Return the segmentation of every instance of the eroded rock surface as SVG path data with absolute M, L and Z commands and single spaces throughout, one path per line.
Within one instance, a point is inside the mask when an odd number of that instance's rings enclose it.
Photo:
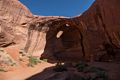
M 27 32 L 27 26 L 26 24 L 31 20 L 33 16 L 31 12 L 22 4 L 17 0 L 0 0 L 0 47 L 6 47 L 12 44 L 17 44 L 22 42 L 20 41 L 24 41 L 26 40 Z
M 120 51 L 119 52 L 120 44 L 120 28 L 119 30 L 120 23 L 119 19 L 120 15 L 120 11 L 119 7 L 120 1 L 116 0 L 96 0 L 93 4 L 89 9 L 79 16 L 71 18 L 56 16 L 46 16 L 48 17 L 42 16 L 36 16 L 31 13 L 28 9 L 17 0 L 1 0 L 0 3 L 0 47 L 6 47 L 13 44 L 19 45 L 17 44 L 22 44 L 23 48 L 25 47 L 25 50 L 29 53 L 37 54 L 37 56 L 43 53 L 42 57 L 40 58 L 47 58 L 51 60 L 64 61 L 78 61 L 83 60 L 92 61 L 96 60 L 101 61 L 103 57 L 108 60 L 112 60 L 116 57 L 119 58 L 118 54 Z
M 81 15 L 76 17 L 70 18 L 58 18 L 44 19 L 43 18 L 41 22 L 41 19 L 34 21 L 29 28 L 27 45 L 26 46 L 26 50 L 28 51 L 32 50 L 30 49 L 31 47 L 34 52 L 36 47 L 37 48 L 40 49 L 40 45 L 44 46 L 45 48 L 43 53 L 42 58 L 49 58 L 47 59 L 62 61 L 60 60 L 67 61 L 76 61 L 83 60 L 92 61 L 96 60 L 101 61 L 102 59 L 102 57 L 107 56 L 105 57 L 109 62 L 109 60 L 113 60 L 116 56 L 117 55 L 117 59 L 119 57 L 117 54 L 119 54 L 120 42 L 120 28 L 119 30 L 120 23 L 119 19 L 120 15 L 120 11 L 119 7 L 120 1 L 116 0 L 96 0 L 90 8 L 85 12 Z M 36 37 L 36 40 L 32 40 L 36 35 L 40 36 L 40 32 L 42 34 L 44 34 L 44 38 L 41 35 L 41 38 L 40 37 Z M 55 36 L 61 31 L 63 31 L 59 38 Z M 41 40 L 40 39 L 45 39 L 40 41 L 43 43 L 38 42 Z M 114 48 L 115 50 L 115 51 L 113 50 Z M 38 32 L 39 34 L 36 33 Z

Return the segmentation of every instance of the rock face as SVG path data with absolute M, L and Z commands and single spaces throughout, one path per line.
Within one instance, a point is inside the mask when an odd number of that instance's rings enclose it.
M 75 21 L 79 20 L 78 24 L 79 22 L 80 25 L 82 29 L 81 30 L 83 37 L 83 43 L 87 59 L 91 58 L 90 57 L 90 53 L 91 55 L 91 56 L 104 54 L 104 52 L 102 51 L 100 51 L 100 46 L 102 45 L 104 48 L 103 44 L 106 43 L 114 45 L 120 48 L 120 26 L 119 28 L 120 23 L 119 19 L 120 13 L 119 15 L 120 11 L 118 8 L 120 3 L 120 1 L 116 0 L 96 0 L 92 6 L 85 12 L 79 17 L 75 18 L 74 17 L 74 21 Z
M 26 50 L 29 51 L 32 49 L 34 52 L 36 47 L 37 48 L 40 49 L 40 45 L 42 45 L 44 44 L 44 51 L 41 58 L 46 58 L 51 60 L 64 61 L 78 61 L 83 60 L 92 61 L 96 60 L 101 61 L 105 56 L 106 60 L 112 60 L 116 57 L 117 54 L 117 59 L 119 56 L 118 57 L 117 52 L 119 55 L 120 42 L 120 20 L 119 22 L 120 15 L 120 11 L 119 7 L 120 1 L 116 0 L 96 0 L 90 8 L 85 12 L 81 15 L 73 18 L 59 18 L 43 19 L 42 22 L 40 18 L 39 20 L 33 22 L 29 28 L 27 45 L 26 46 Z M 38 37 L 34 34 L 37 34 L 39 37 L 40 33 L 45 35 L 42 35 L 41 36 L 41 37 L 42 38 Z M 31 40 L 36 36 L 36 41 Z M 62 31 L 63 33 L 60 34 L 58 33 Z M 40 44 L 40 40 L 43 42 L 41 43 Z M 41 40 L 41 39 L 45 39 L 43 40 Z M 44 38 L 42 37 L 43 36 L 44 36 Z M 33 43 L 35 42 L 36 44 Z M 34 45 L 34 49 L 33 47 Z
M 39 55 L 43 52 L 45 47 L 46 41 L 46 33 L 49 29 L 48 24 L 51 24 L 52 19 L 53 21 L 58 19 L 61 18 L 63 18 L 58 16 L 54 17 L 56 16 L 52 17 L 51 16 L 45 17 L 44 16 L 42 17 L 37 18 L 33 21 L 32 21 L 29 27 L 28 32 L 28 37 L 27 42 L 25 48 L 25 50 L 29 53 L 39 53 Z M 54 33 L 54 32 L 55 31 L 51 32 Z
M 41 16 L 35 16 L 23 5 L 17 0 L 0 0 L 0 47 L 6 47 L 13 44 L 19 45 L 17 44 L 23 44 L 23 46 L 27 52 L 32 53 L 43 53 L 41 57 L 41 59 L 46 58 L 53 61 L 78 61 L 83 60 L 92 61 L 96 60 L 100 61 L 104 59 L 109 60 L 116 58 L 120 58 L 117 53 L 119 53 L 120 43 L 120 20 L 119 22 L 120 15 L 120 11 L 119 7 L 120 1 L 116 0 L 96 0 L 90 8 L 81 15 L 76 17 L 70 18 L 56 16 L 52 17 L 48 16 L 49 17 Z M 26 41 L 26 45 L 24 47 L 24 45 Z
M 26 23 L 28 23 L 32 18 L 33 17 L 30 11 L 23 5 L 17 0 L 0 0 L 0 47 L 5 47 L 12 44 L 19 43 L 24 40 L 27 38 L 25 38 L 27 34 L 26 32 L 27 30 Z

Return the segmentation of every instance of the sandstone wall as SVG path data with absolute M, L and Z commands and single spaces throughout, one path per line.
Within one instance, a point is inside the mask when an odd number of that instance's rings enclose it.
M 26 40 L 27 34 L 27 30 L 28 28 L 26 24 L 29 23 L 29 20 L 30 22 L 33 16 L 31 12 L 22 4 L 17 0 L 0 0 L 0 46 L 3 47 L 10 46 L 8 45 L 14 44 L 21 43 L 22 40 L 24 42 Z
M 18 23 L 26 23 L 24 22 L 29 19 L 26 19 L 32 17 L 32 13 L 22 4 L 18 1 L 16 0 L 0 0 L 0 19 L 7 20 L 7 22 L 11 22 L 15 24 Z
M 41 21 L 42 18 L 34 21 L 33 29 L 29 28 L 30 33 L 28 33 L 29 37 L 27 42 L 26 49 L 31 52 L 30 50 L 36 51 L 34 47 L 38 48 L 37 50 L 42 50 L 39 48 L 38 47 L 41 45 L 43 45 L 38 43 L 40 37 L 37 37 L 36 30 L 39 34 L 41 32 L 39 29 L 46 27 L 50 28 L 49 29 L 45 34 L 47 34 L 43 36 L 46 36 L 46 40 L 44 37 L 43 43 L 45 42 L 44 47 L 44 52 L 42 56 L 42 58 L 56 59 L 56 57 L 59 59 L 64 60 L 66 56 L 66 60 L 70 60 L 71 58 L 74 62 L 74 59 L 78 59 L 81 60 L 81 56 L 86 60 L 90 61 L 91 60 L 98 60 L 106 55 L 107 54 L 107 56 L 108 57 L 104 57 L 109 60 L 110 55 L 111 56 L 115 56 L 114 51 L 112 54 L 108 54 L 107 53 L 107 50 L 103 50 L 105 49 L 105 44 L 110 44 L 109 46 L 113 45 L 115 47 L 120 48 L 120 20 L 119 22 L 120 15 L 120 11 L 119 7 L 120 1 L 118 0 L 96 0 L 89 9 L 79 16 L 78 16 L 71 18 L 61 18 L 57 19 L 57 18 L 48 19 L 48 21 L 46 16 L 45 18 L 47 19 L 45 20 Z M 64 45 L 64 43 L 70 45 L 68 44 L 72 44 L 68 42 L 64 42 L 63 36 L 61 39 L 63 39 L 63 41 L 60 41 L 60 40 L 56 38 L 56 33 L 60 31 L 61 27 L 63 27 L 65 31 L 66 30 L 70 28 L 66 28 L 66 26 L 70 27 L 74 27 L 79 30 L 80 37 L 79 41 L 80 45 L 75 47 L 69 47 L 69 49 L 64 49 L 65 46 L 68 46 L 66 45 L 61 47 L 60 46 L 60 45 Z M 69 39 L 71 38 L 71 40 L 74 39 L 74 36 L 77 35 L 79 36 L 79 35 L 74 32 L 72 36 L 71 32 L 69 36 L 66 32 L 62 34 L 66 34 Z M 68 34 L 69 32 L 71 30 L 68 30 Z M 34 45 L 36 44 L 40 44 L 38 45 Z M 69 40 L 67 39 L 66 39 L 64 40 Z M 36 39 L 35 37 L 36 35 Z M 50 40 L 49 38 L 50 36 Z M 76 56 L 77 54 L 78 56 Z M 79 52 L 79 55 L 78 54 Z
M 31 53 L 40 53 L 38 54 L 39 56 L 42 52 L 49 53 L 48 56 L 59 56 L 55 54 L 57 53 L 61 54 L 59 55 L 61 59 L 69 56 L 72 59 L 72 57 L 75 59 L 79 58 L 81 56 L 87 60 L 93 60 L 99 56 L 103 55 L 107 51 L 99 51 L 104 48 L 104 43 L 107 43 L 115 46 L 116 47 L 120 48 L 120 28 L 119 30 L 120 22 L 119 20 L 120 16 L 120 11 L 119 7 L 120 1 L 116 0 L 96 0 L 89 9 L 79 16 L 78 16 L 71 18 L 60 17 L 58 16 L 54 17 L 36 16 L 32 15 L 32 13 L 23 5 L 17 0 L 1 0 L 0 3 L 0 21 L 1 25 L 0 30 L 0 46 L 5 47 L 10 45 L 11 44 L 17 44 L 22 42 L 22 44 L 27 44 L 24 46 L 26 50 L 27 51 Z M 64 38 L 68 37 L 70 40 L 70 38 L 74 41 L 75 35 L 80 37 L 79 39 L 75 39 L 76 41 L 80 44 L 73 48 L 71 47 L 67 49 L 64 49 L 65 46 L 69 45 L 67 41 L 66 42 L 63 40 L 67 40 L 69 39 L 62 39 Z M 61 30 L 62 30 L 67 33 L 64 34 L 65 36 L 61 38 L 62 40 L 62 41 L 56 38 L 56 34 Z M 70 27 L 76 28 L 79 32 L 78 36 L 78 32 L 74 32 L 73 30 L 73 34 L 68 32 L 72 31 Z M 47 40 L 49 36 L 52 39 Z M 74 55 L 76 56 L 71 56 L 69 55 Z M 61 53 L 60 49 L 61 50 L 63 51 Z M 68 27 L 68 28 L 65 27 L 69 26 Z M 71 42 L 70 45 L 72 44 Z M 54 48 L 55 50 L 52 49 Z
M 120 48 L 120 23 L 119 19 L 120 17 L 120 13 L 119 15 L 120 11 L 119 7 L 120 1 L 118 0 L 96 0 L 90 8 L 80 16 L 74 18 L 74 20 L 79 27 L 81 31 L 83 36 L 83 40 L 85 51 L 87 57 L 90 57 L 91 52 L 93 54 L 99 53 L 99 49 L 104 42 L 113 44 L 114 45 L 115 45 Z

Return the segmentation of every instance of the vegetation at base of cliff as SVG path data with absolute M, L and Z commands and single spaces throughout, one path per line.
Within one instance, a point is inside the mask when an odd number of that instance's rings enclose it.
M 41 62 L 39 58 L 31 55 L 32 54 L 26 53 L 24 49 L 20 49 L 19 54 L 20 54 L 19 59 L 20 61 L 24 61 L 27 60 L 28 62 L 27 66 L 28 65 L 30 67 L 34 67 L 34 65 L 36 65 Z
M 84 71 L 87 66 L 88 68 L 88 64 L 81 62 L 79 64 L 78 62 L 75 66 L 75 69 L 76 67 L 79 72 L 83 72 Z
M 88 65 L 88 64 L 81 62 L 79 63 L 74 66 L 77 70 L 77 71 L 82 73 L 85 74 L 89 74 L 87 73 L 92 74 L 94 74 L 94 76 L 88 76 L 81 80 L 98 80 L 96 79 L 104 80 L 108 80 L 108 78 L 107 71 L 101 68 L 96 67 Z
M 8 53 L 2 48 L 0 48 L 0 64 L 2 65 L 3 64 L 8 66 L 12 66 L 16 65 L 16 61 L 8 54 L 10 53 Z
M 77 64 L 70 66 L 65 65 L 67 66 L 64 65 L 66 64 L 56 64 L 56 66 L 52 69 L 56 72 L 61 72 L 68 71 L 72 69 L 73 69 L 73 73 L 71 73 L 67 80 L 100 80 L 98 79 L 103 80 L 108 80 L 108 75 L 106 70 L 101 68 L 92 66 L 87 64 L 88 63 L 82 62 L 78 62 L 80 63 L 75 63 Z
M 38 59 L 38 58 L 33 56 L 29 56 L 29 61 L 28 66 L 33 67 L 35 66 L 33 65 L 38 65 L 36 64 L 40 63 L 40 59 Z

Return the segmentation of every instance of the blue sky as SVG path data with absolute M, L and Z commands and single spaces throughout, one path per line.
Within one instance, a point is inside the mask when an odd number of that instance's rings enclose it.
M 72 16 L 76 16 L 80 14 L 90 7 L 90 5 L 95 1 L 93 0 L 20 0 L 23 4 L 27 6 L 33 14 L 37 15 L 52 16 L 67 16 L 71 17 Z

